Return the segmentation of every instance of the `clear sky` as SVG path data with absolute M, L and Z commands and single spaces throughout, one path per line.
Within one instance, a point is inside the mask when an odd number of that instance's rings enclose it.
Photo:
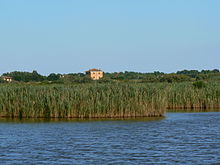
M 28 71 L 37 70 L 40 74 L 57 73 L 63 73 L 82 72 L 91 68 L 99 68 L 108 72 L 127 71 L 150 72 L 155 71 L 170 72 L 174 72 L 185 69 L 220 69 L 220 0 L 0 0 L 0 73 L 17 70 L 22 71 Z

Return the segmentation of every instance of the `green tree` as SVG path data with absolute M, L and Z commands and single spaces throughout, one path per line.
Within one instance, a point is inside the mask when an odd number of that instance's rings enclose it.
M 47 80 L 51 81 L 55 81 L 59 80 L 61 75 L 59 74 L 51 73 L 47 78 Z

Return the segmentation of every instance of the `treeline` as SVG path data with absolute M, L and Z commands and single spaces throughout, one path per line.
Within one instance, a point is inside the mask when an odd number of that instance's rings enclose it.
M 85 75 L 86 74 L 80 73 L 76 73 L 64 74 L 66 75 L 60 74 L 52 73 L 47 76 L 44 76 L 40 74 L 36 71 L 35 70 L 32 72 L 25 72 L 17 71 L 5 73 L 2 74 L 2 76 L 7 76 L 12 78 L 14 82 L 54 82 L 58 83 L 71 82 L 80 82 L 78 83 L 89 82 L 90 80 L 90 78 Z M 1 80 L 0 82 L 5 82 Z
M 101 83 L 104 82 L 127 81 L 144 82 L 166 82 L 170 83 L 177 82 L 200 81 L 219 81 L 220 79 L 220 72 L 217 68 L 213 70 L 204 70 L 200 71 L 196 70 L 185 70 L 179 71 L 175 73 L 171 73 L 155 72 L 151 73 L 129 72 L 127 71 L 123 72 L 105 73 L 103 78 L 97 81 Z M 37 82 L 68 83 L 88 83 L 93 81 L 87 76 L 87 75 L 83 73 L 79 73 L 61 74 L 52 73 L 47 76 L 44 76 L 40 74 L 36 71 L 30 72 L 25 72 L 15 71 L 13 72 L 5 73 L 1 76 L 10 76 L 16 82 Z M 1 80 L 0 82 L 5 82 Z
M 161 72 L 145 73 L 134 72 L 130 72 L 124 71 L 126 72 L 112 73 L 106 73 L 105 76 L 106 78 L 118 80 L 138 80 L 141 82 L 169 82 L 167 83 L 178 82 L 197 81 L 201 80 L 212 81 L 220 80 L 220 73 L 218 69 L 213 69 L 215 70 L 204 70 L 200 71 L 196 70 L 187 70 L 179 71 L 175 73 L 165 73 Z

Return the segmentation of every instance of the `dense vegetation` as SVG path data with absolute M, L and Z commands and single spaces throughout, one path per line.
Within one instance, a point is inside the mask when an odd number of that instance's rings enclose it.
M 75 117 L 79 118 L 92 117 L 127 117 L 150 116 L 162 116 L 165 111 L 165 94 L 164 85 L 160 84 L 156 86 L 148 85 L 110 84 L 64 85 L 24 85 L 0 85 L 0 116 L 15 117 L 68 117 L 66 118 Z
M 69 118 L 73 117 L 82 118 L 89 117 L 87 118 L 98 117 L 127 117 L 150 116 L 160 116 L 164 114 L 167 108 L 170 109 L 185 109 L 204 110 L 218 108 L 220 107 L 220 82 L 215 82 L 205 83 L 202 81 L 195 81 L 197 82 L 175 83 L 126 83 L 122 82 L 108 83 L 98 83 L 96 82 L 84 84 L 55 84 L 51 85 L 33 84 L 4 84 L 0 85 L 0 116 L 11 117 L 54 117 Z
M 184 111 L 201 111 L 214 110 L 220 108 L 220 82 L 213 82 L 205 83 L 202 81 L 197 81 L 193 83 L 175 83 L 169 86 L 167 90 L 167 108 L 173 110 L 177 110 L 184 109 Z
M 89 77 L 82 73 L 74 73 L 62 75 L 53 73 L 47 76 L 40 75 L 37 71 L 29 72 L 19 72 L 17 71 L 3 74 L 3 76 L 9 76 L 13 78 L 13 83 L 7 83 L 0 78 L 0 116 L 11 117 L 53 117 L 68 118 L 75 117 L 79 118 L 106 117 L 127 117 L 150 116 L 160 116 L 164 114 L 167 109 L 174 110 L 197 111 L 220 108 L 220 73 L 218 69 L 212 70 L 204 70 L 200 71 L 194 70 L 187 70 L 179 71 L 175 73 L 167 74 L 161 72 L 147 73 L 128 72 L 110 73 L 105 73 L 104 78 L 96 81 L 91 80 Z
M 177 82 L 200 81 L 198 80 L 207 81 L 220 81 L 220 73 L 218 69 L 213 69 L 215 70 L 204 70 L 200 71 L 194 70 L 187 70 L 179 71 L 175 73 L 169 73 L 169 74 L 161 72 L 145 73 L 134 72 L 130 72 L 124 71 L 126 72 L 105 73 L 105 74 L 104 78 L 98 81 L 99 82 L 103 83 L 104 82 L 127 81 L 144 82 L 144 83 L 149 82 L 165 82 L 172 83 Z M 8 76 L 12 77 L 14 81 L 21 82 L 37 82 L 68 83 L 88 83 L 93 81 L 84 74 L 82 73 L 77 73 L 63 74 L 65 75 L 52 73 L 50 75 L 46 76 L 40 75 L 37 71 L 29 72 L 22 72 L 14 71 L 16 72 L 4 73 L 3 76 Z

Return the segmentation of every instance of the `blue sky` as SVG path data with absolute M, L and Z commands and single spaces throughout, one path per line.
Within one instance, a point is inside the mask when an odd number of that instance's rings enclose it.
M 220 1 L 218 0 L 103 0 L 2 0 L 0 3 L 0 73 L 2 73 L 16 70 L 27 71 L 37 70 L 40 74 L 82 72 L 90 68 L 99 68 L 108 72 L 127 71 L 150 72 L 154 71 L 173 72 L 185 69 L 220 69 Z

